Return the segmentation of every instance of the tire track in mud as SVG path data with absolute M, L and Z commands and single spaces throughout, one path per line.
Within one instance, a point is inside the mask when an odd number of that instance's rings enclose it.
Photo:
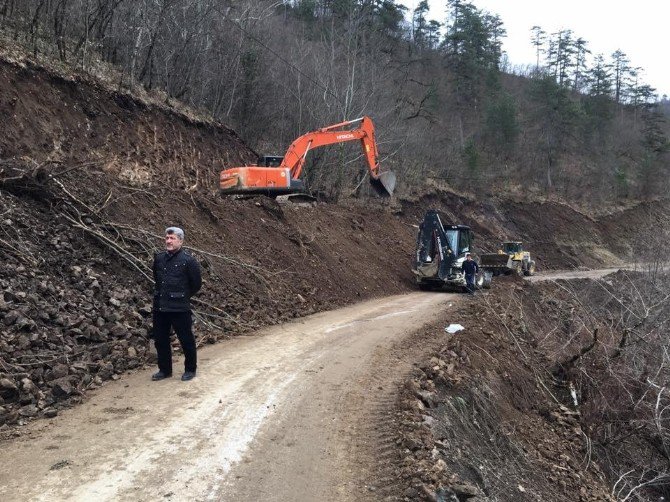
M 398 475 L 403 458 L 403 447 L 399 446 L 397 404 L 399 396 L 398 390 L 410 375 L 416 363 L 435 351 L 445 343 L 443 331 L 423 327 L 387 347 L 379 347 L 373 356 L 369 371 L 359 379 L 359 387 L 356 392 L 352 392 L 347 400 L 350 406 L 349 412 L 356 426 L 350 438 L 351 446 L 349 459 L 351 463 L 349 470 L 358 473 L 353 500 L 386 501 L 402 500 L 406 482 Z M 455 311 L 461 295 L 448 295 L 445 310 L 436 315 L 433 321 L 443 318 L 447 321 L 451 311 Z

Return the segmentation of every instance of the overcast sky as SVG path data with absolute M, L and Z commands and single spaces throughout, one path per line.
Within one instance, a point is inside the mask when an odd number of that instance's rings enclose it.
M 608 58 L 618 48 L 627 55 L 633 67 L 643 67 L 642 80 L 656 89 L 659 97 L 666 93 L 670 98 L 670 0 L 638 0 L 631 2 L 612 0 L 554 0 L 550 2 L 541 0 L 470 0 L 478 8 L 500 16 L 508 35 L 503 42 L 503 50 L 508 54 L 511 65 L 535 64 L 535 53 L 530 41 L 532 26 L 539 25 L 546 33 L 553 33 L 563 29 L 571 29 L 576 38 L 581 37 L 586 40 L 593 54 L 602 53 Z M 431 18 L 444 23 L 446 16 L 446 0 L 429 0 Z M 420 0 L 399 0 L 412 11 Z

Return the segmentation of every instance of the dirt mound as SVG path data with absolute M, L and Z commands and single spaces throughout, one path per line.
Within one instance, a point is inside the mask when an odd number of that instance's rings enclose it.
M 670 253 L 666 244 L 670 238 L 670 227 L 669 223 L 670 203 L 666 200 L 643 202 L 625 210 L 620 210 L 604 216 L 598 220 L 605 245 L 616 255 L 634 257 L 643 262 L 666 261 L 670 260 Z

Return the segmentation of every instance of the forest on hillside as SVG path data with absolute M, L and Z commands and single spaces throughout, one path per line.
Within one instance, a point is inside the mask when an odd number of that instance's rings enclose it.
M 54 61 L 71 71 L 85 71 L 104 77 L 120 89 L 148 93 L 169 103 L 181 101 L 234 128 L 259 154 L 281 154 L 299 134 L 338 122 L 367 115 L 375 121 L 382 164 L 398 173 L 400 191 L 407 193 L 433 181 L 484 194 L 503 192 L 545 194 L 598 204 L 663 196 L 669 188 L 668 98 L 659 98 L 621 48 L 608 55 L 590 54 L 588 42 L 570 30 L 547 34 L 540 26 L 529 28 L 529 43 L 536 49 L 537 63 L 524 71 L 512 70 L 502 49 L 506 28 L 499 17 L 462 0 L 446 0 L 447 16 L 443 23 L 427 19 L 428 3 L 424 0 L 412 12 L 395 0 L 0 0 L 0 31 L 3 43 L 16 44 L 38 57 Z M 351 144 L 312 151 L 305 176 L 311 189 L 334 199 L 367 191 L 366 171 L 360 150 Z

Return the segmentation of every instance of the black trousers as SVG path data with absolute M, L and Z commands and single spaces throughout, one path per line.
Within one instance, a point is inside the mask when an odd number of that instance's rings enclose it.
M 192 319 L 191 312 L 154 312 L 153 318 L 154 326 L 153 332 L 154 338 L 154 343 L 157 351 L 158 365 L 159 370 L 168 375 L 172 374 L 172 353 L 170 339 L 170 331 L 172 327 L 176 333 L 185 357 L 185 371 L 195 372 L 197 365 L 196 345 L 194 336 L 192 330 Z

